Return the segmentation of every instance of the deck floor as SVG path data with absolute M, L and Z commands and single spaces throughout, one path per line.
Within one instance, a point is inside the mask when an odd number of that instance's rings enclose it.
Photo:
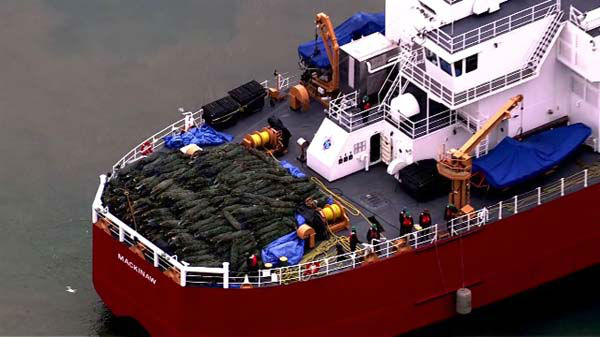
M 442 196 L 427 202 L 418 202 L 401 189 L 398 182 L 391 176 L 387 174 L 385 164 L 378 164 L 371 167 L 369 171 L 362 171 L 330 183 L 306 166 L 301 164 L 296 158 L 299 153 L 299 147 L 295 144 L 299 136 L 311 141 L 325 115 L 323 107 L 313 102 L 309 111 L 299 112 L 290 110 L 286 101 L 277 103 L 273 108 L 266 104 L 264 110 L 260 112 L 242 119 L 235 125 L 223 131 L 230 133 L 236 137 L 234 141 L 239 142 L 246 133 L 259 129 L 267 125 L 267 118 L 273 115 L 281 119 L 285 125 L 293 133 L 288 154 L 280 158 L 288 161 L 302 169 L 308 175 L 316 176 L 357 206 L 367 216 L 376 215 L 386 231 L 384 235 L 389 238 L 396 237 L 399 233 L 398 214 L 401 209 L 405 208 L 410 211 L 416 222 L 420 212 L 424 209 L 430 209 L 434 223 L 443 224 L 443 211 L 447 204 L 447 196 Z M 586 147 L 582 147 L 574 156 L 552 172 L 527 183 L 506 191 L 472 191 L 472 205 L 478 208 L 495 204 L 501 200 L 505 200 L 515 195 L 529 191 L 583 170 L 586 166 L 598 161 L 600 156 Z M 366 232 L 368 228 L 366 221 L 359 217 L 351 217 L 352 225 L 357 227 L 360 240 L 365 240 Z M 376 196 L 377 202 L 370 204 L 366 202 L 366 195 Z

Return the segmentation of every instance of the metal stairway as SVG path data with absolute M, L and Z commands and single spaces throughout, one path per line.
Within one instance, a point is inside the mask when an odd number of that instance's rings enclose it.
M 531 55 L 529 59 L 528 65 L 536 68 L 536 71 L 539 71 L 539 67 L 543 62 L 548 54 L 551 46 L 553 46 L 560 29 L 563 25 L 562 20 L 564 13 L 563 11 L 559 11 L 554 17 L 546 29 L 545 33 L 540 40 Z
M 403 93 L 410 82 L 406 81 L 405 82 L 400 89 L 402 78 L 403 71 L 408 63 L 414 56 L 410 46 L 407 44 L 400 44 L 400 51 L 398 55 L 398 60 L 390 72 L 387 77 L 384 85 L 378 94 L 380 104 L 384 103 L 389 104 L 392 98 L 396 96 L 395 94 L 400 88 L 399 94 Z M 383 99 L 380 98 L 386 84 L 391 82 L 392 83 L 388 90 Z M 394 80 L 392 82 L 391 77 L 395 74 Z

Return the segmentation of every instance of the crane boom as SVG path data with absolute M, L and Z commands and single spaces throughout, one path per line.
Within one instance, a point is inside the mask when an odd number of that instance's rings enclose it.
M 452 153 L 454 158 L 466 160 L 469 155 L 484 138 L 504 120 L 510 118 L 510 112 L 523 101 L 523 95 L 518 95 L 511 98 L 496 114 L 486 121 L 486 122 L 464 145 L 459 149 Z
M 339 46 L 333 25 L 328 15 L 322 12 L 317 14 L 315 22 L 320 35 L 323 41 L 327 55 L 331 65 L 332 77 L 330 81 L 326 82 L 316 78 L 314 80 L 318 85 L 322 87 L 328 92 L 335 92 L 339 87 Z
M 441 175 L 451 180 L 451 192 L 449 196 L 449 202 L 454 205 L 464 213 L 469 213 L 474 210 L 470 205 L 470 184 L 472 165 L 471 153 L 489 133 L 493 130 L 504 120 L 511 117 L 510 112 L 523 101 L 524 97 L 520 95 L 513 97 L 497 112 L 458 150 L 452 149 L 447 153 L 443 153 L 437 165 L 438 171 Z

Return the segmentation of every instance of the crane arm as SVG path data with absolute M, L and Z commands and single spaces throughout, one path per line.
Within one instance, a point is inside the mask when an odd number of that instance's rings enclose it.
M 324 44 L 328 58 L 330 62 L 332 71 L 332 80 L 326 83 L 320 81 L 317 82 L 327 90 L 327 91 L 332 92 L 339 88 L 339 46 L 335 32 L 329 16 L 324 13 L 320 13 L 316 15 L 316 25 Z
M 499 123 L 508 118 L 510 118 L 510 112 L 523 101 L 523 95 L 518 95 L 513 97 L 495 114 L 460 148 L 452 153 L 452 156 L 457 159 L 469 160 L 470 154 L 475 148 L 491 131 L 497 127 Z

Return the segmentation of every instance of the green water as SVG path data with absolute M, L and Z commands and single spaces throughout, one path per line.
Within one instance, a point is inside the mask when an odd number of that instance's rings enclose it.
M 325 10 L 337 24 L 358 10 L 383 11 L 384 0 L 357 1 L 343 0 L 314 1 L 254 0 L 225 1 L 103 0 L 2 0 L 0 4 L 0 118 L 0 151 L 2 158 L 0 171 L 0 335 L 112 335 L 129 333 L 128 326 L 113 318 L 107 311 L 93 289 L 91 271 L 90 205 L 101 174 L 143 138 L 179 117 L 177 107 L 195 108 L 251 78 L 266 79 L 276 70 L 296 70 L 298 43 L 314 38 L 313 14 Z M 595 270 L 478 312 L 468 319 L 450 321 L 416 333 L 422 335 L 600 335 L 600 296 L 596 284 L 600 279 L 600 271 Z M 66 291 L 67 286 L 77 290 L 73 293 Z

